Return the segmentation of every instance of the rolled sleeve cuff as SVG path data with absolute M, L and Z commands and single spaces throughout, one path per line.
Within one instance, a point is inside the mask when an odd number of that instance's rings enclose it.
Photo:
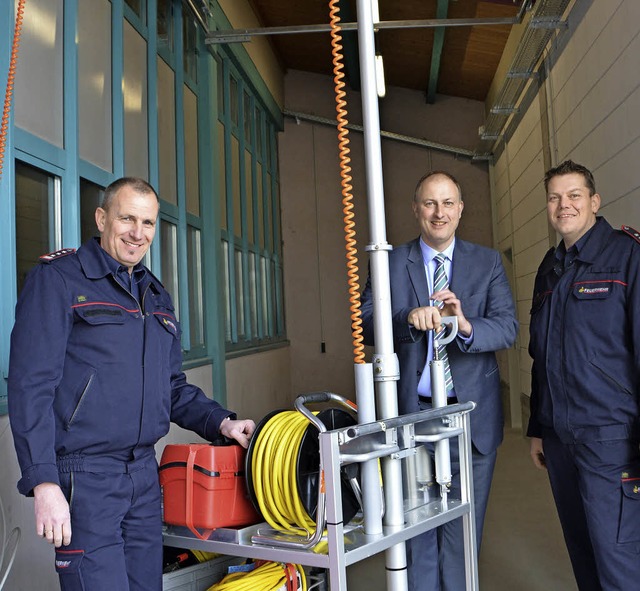
M 24 471 L 22 477 L 19 481 L 17 487 L 19 492 L 26 496 L 33 496 L 33 489 L 38 485 L 46 482 L 50 482 L 55 484 L 60 485 L 58 470 L 56 464 L 39 464 L 31 467 Z

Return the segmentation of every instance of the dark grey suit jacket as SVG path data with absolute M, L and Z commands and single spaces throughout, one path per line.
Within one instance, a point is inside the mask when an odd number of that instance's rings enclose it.
M 456 237 L 450 282 L 450 288 L 461 302 L 463 313 L 473 326 L 473 342 L 468 346 L 456 338 L 447 348 L 455 391 L 460 402 L 473 401 L 478 405 L 471 414 L 471 434 L 473 443 L 479 452 L 485 454 L 494 451 L 502 441 L 504 422 L 500 391 L 500 380 L 495 351 L 513 346 L 518 328 L 512 294 L 498 251 L 457 239 Z M 427 349 L 426 333 L 413 329 L 407 322 L 408 313 L 414 308 L 429 305 L 429 292 L 419 238 L 392 250 L 389 255 L 389 266 L 395 351 L 399 359 L 400 379 L 398 386 L 398 404 L 400 415 L 418 411 L 417 386 L 426 363 Z M 373 346 L 373 306 L 370 278 L 362 295 L 361 305 L 365 343 Z

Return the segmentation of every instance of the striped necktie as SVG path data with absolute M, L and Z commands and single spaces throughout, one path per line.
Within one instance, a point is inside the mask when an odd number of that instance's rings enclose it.
M 433 280 L 433 291 L 436 292 L 448 288 L 448 280 L 444 265 L 446 258 L 444 254 L 440 253 L 435 256 L 436 264 L 437 264 Z M 447 353 L 446 349 L 446 345 L 437 345 L 438 358 L 443 361 L 445 373 L 445 381 L 446 391 L 449 392 L 453 387 L 453 382 Z M 437 302 L 436 304 L 439 309 L 443 308 L 444 304 L 443 302 Z

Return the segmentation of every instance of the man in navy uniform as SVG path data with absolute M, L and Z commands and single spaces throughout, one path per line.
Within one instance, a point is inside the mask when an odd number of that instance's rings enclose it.
M 596 216 L 601 203 L 591 172 L 582 165 L 567 161 L 545 173 L 548 220 L 562 239 L 557 248 L 550 249 L 540 265 L 535 282 L 531 313 L 529 351 L 533 359 L 530 421 L 527 434 L 531 439 L 531 455 L 536 466 L 547 470 L 574 572 L 580 591 L 622 590 L 636 588 L 640 579 L 640 484 L 639 422 L 640 338 L 640 248 L 638 233 L 628 227 L 616 232 L 603 217 Z
M 12 334 L 8 390 L 10 421 L 22 475 L 17 487 L 22 494 L 34 497 L 37 534 L 56 547 L 55 563 L 63 591 L 159 591 L 162 587 L 162 530 L 161 501 L 154 444 L 168 432 L 170 420 L 210 441 L 221 435 L 234 439 L 246 447 L 255 425 L 252 420 L 237 420 L 234 414 L 205 396 L 200 389 L 188 383 L 181 369 L 180 329 L 169 293 L 141 262 L 154 238 L 159 210 L 158 196 L 152 187 L 142 179 L 122 178 L 108 186 L 95 216 L 101 238 L 92 239 L 77 250 L 67 249 L 41 257 L 41 262 L 29 274 L 19 298 Z

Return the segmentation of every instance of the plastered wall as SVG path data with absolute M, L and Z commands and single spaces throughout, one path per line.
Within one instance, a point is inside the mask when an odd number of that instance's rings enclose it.
M 286 117 L 284 131 L 279 140 L 286 315 L 288 336 L 291 343 L 291 379 L 294 392 L 329 390 L 348 397 L 353 397 L 353 356 L 346 270 L 344 229 L 336 128 Z M 398 245 L 417 236 L 418 230 L 411 209 L 411 201 L 417 180 L 428 170 L 443 169 L 455 175 L 463 185 L 465 208 L 458 233 L 463 238 L 490 246 L 493 242 L 487 165 L 449 154 L 391 140 L 382 140 L 382 150 L 387 236 L 389 244 Z M 474 147 L 484 107 L 482 102 L 440 96 L 434 105 L 427 105 L 423 93 L 390 87 L 380 105 L 381 129 L 467 149 Z M 285 78 L 286 106 L 290 111 L 311 114 L 330 119 L 336 119 L 334 86 L 330 77 L 290 70 Z M 356 218 L 361 290 L 366 282 L 368 259 L 365 247 L 369 241 L 363 138 L 360 133 L 351 132 L 351 171 Z M 359 93 L 348 92 L 348 120 L 361 125 L 361 98 Z

